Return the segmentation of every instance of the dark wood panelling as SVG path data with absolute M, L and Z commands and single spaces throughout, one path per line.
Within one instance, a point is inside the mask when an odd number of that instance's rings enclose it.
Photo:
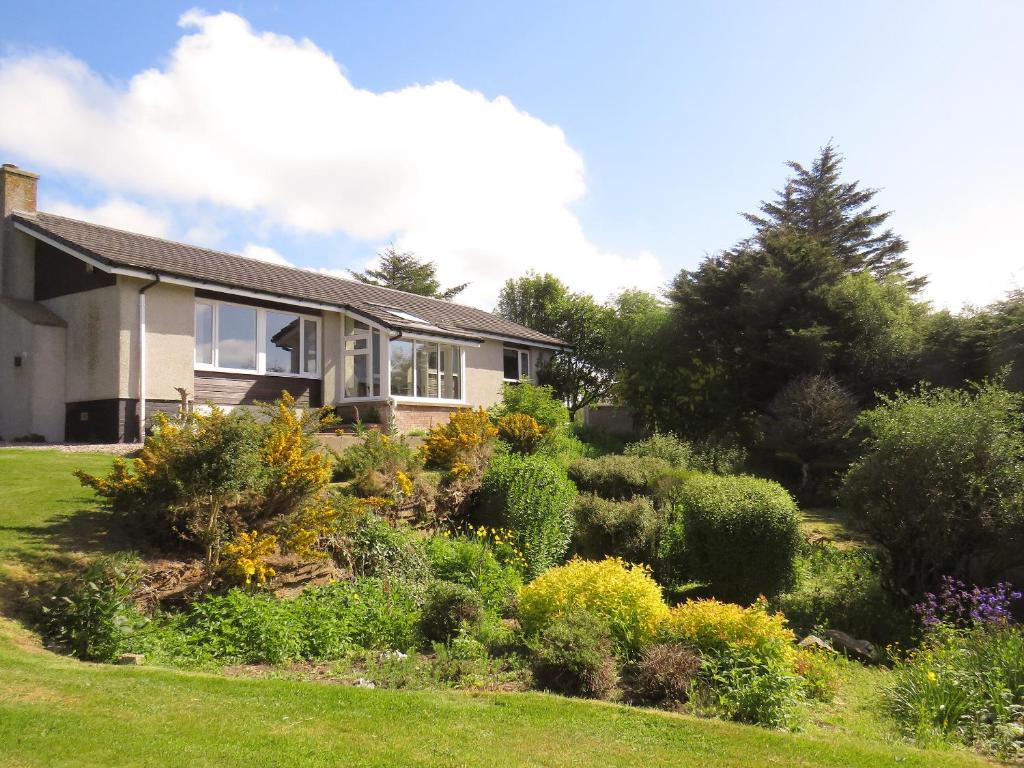
M 197 298 L 204 298 L 269 309 L 312 316 L 322 316 L 322 310 L 313 308 L 303 307 L 281 303 L 261 300 L 203 289 L 196 289 L 195 294 Z
M 280 397 L 282 391 L 288 391 L 295 399 L 298 405 L 309 407 L 320 407 L 322 403 L 322 382 L 317 379 L 265 376 L 207 371 L 195 371 L 194 386 L 194 402 L 199 403 L 211 402 L 218 405 L 249 405 L 258 402 L 271 402 Z
M 115 276 L 91 267 L 84 262 L 46 243 L 37 240 L 35 244 L 34 299 L 38 301 L 114 285 L 117 281 Z

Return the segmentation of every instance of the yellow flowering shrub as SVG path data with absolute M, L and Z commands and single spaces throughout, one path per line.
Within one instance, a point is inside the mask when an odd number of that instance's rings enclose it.
M 532 416 L 522 413 L 511 413 L 501 418 L 498 422 L 498 434 L 516 453 L 531 454 L 537 451 L 545 437 L 548 430 L 544 427 Z
M 225 572 L 242 580 L 247 586 L 255 580 L 257 585 L 264 586 L 269 578 L 275 575 L 275 571 L 267 563 L 267 558 L 274 554 L 277 544 L 277 537 L 271 534 L 266 534 L 256 531 L 241 533 L 223 548 L 223 567 Z
M 796 655 L 793 632 L 786 626 L 786 619 L 782 614 L 769 612 L 766 601 L 761 600 L 748 607 L 708 599 L 688 601 L 671 609 L 663 628 L 664 640 L 681 643 L 701 652 L 738 651 L 750 652 L 763 660 L 781 660 L 791 665 Z
M 268 504 L 270 514 L 291 512 L 305 500 L 323 490 L 331 480 L 334 462 L 329 453 L 321 448 L 312 435 L 328 420 L 324 410 L 303 410 L 300 416 L 296 413 L 295 400 L 287 391 L 283 391 L 281 398 L 273 405 L 264 454 L 271 477 L 267 490 Z
M 490 445 L 498 435 L 498 431 L 492 424 L 486 411 L 481 408 L 477 410 L 465 410 L 453 412 L 448 422 L 441 425 L 435 425 L 429 432 L 422 448 L 427 464 L 438 468 L 451 469 L 458 462 L 470 464 L 479 464 L 478 455 Z
M 520 591 L 519 617 L 527 633 L 537 633 L 553 621 L 577 611 L 585 611 L 607 622 L 621 653 L 632 655 L 654 640 L 669 614 L 669 609 L 663 600 L 660 586 L 654 581 L 646 567 L 627 563 L 617 558 L 607 558 L 601 561 L 589 561 L 575 558 L 568 563 L 546 571 Z

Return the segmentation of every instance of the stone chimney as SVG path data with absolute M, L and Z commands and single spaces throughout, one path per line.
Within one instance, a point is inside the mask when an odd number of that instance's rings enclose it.
M 21 169 L 12 164 L 3 164 L 0 168 L 0 213 L 2 217 L 2 233 L 0 237 L 0 295 L 29 299 L 33 298 L 34 264 L 34 245 L 30 237 L 14 229 L 9 215 L 14 212 L 32 213 L 36 212 L 38 175 Z

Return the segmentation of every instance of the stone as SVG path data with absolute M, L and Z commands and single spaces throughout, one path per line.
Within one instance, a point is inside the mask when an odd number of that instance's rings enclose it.
M 355 685 L 358 687 L 370 689 L 374 689 L 377 687 L 373 681 L 362 678 L 356 679 Z
M 811 634 L 801 640 L 798 644 L 799 647 L 803 648 L 824 650 L 832 653 L 836 652 L 832 645 L 827 641 L 815 635 Z
M 879 659 L 875 646 L 869 641 L 857 639 L 850 635 L 841 631 L 829 629 L 824 632 L 825 637 L 829 640 L 834 648 L 861 659 L 873 663 Z
M 115 663 L 119 665 L 132 665 L 137 666 L 145 664 L 145 658 L 144 654 L 130 653 L 124 653 L 117 658 Z

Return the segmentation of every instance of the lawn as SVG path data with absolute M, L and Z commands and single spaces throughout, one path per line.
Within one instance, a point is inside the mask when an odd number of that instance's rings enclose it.
M 608 704 L 577 701 L 541 694 L 476 694 L 446 691 L 385 691 L 282 679 L 250 679 L 146 667 L 136 668 L 86 664 L 41 650 L 36 639 L 14 622 L 0 618 L 0 763 L 6 766 L 139 766 L 177 764 L 199 766 L 592 765 L 755 766 L 966 766 L 986 763 L 962 750 L 918 750 L 900 741 L 878 714 L 878 690 L 886 673 L 855 666 L 835 705 L 811 708 L 803 731 L 796 734 Z M 103 516 L 69 472 L 78 465 L 95 471 L 110 463 L 110 456 L 0 450 L 0 566 L 31 571 L 43 563 L 57 563 L 69 552 L 107 551 L 118 542 L 108 531 Z

